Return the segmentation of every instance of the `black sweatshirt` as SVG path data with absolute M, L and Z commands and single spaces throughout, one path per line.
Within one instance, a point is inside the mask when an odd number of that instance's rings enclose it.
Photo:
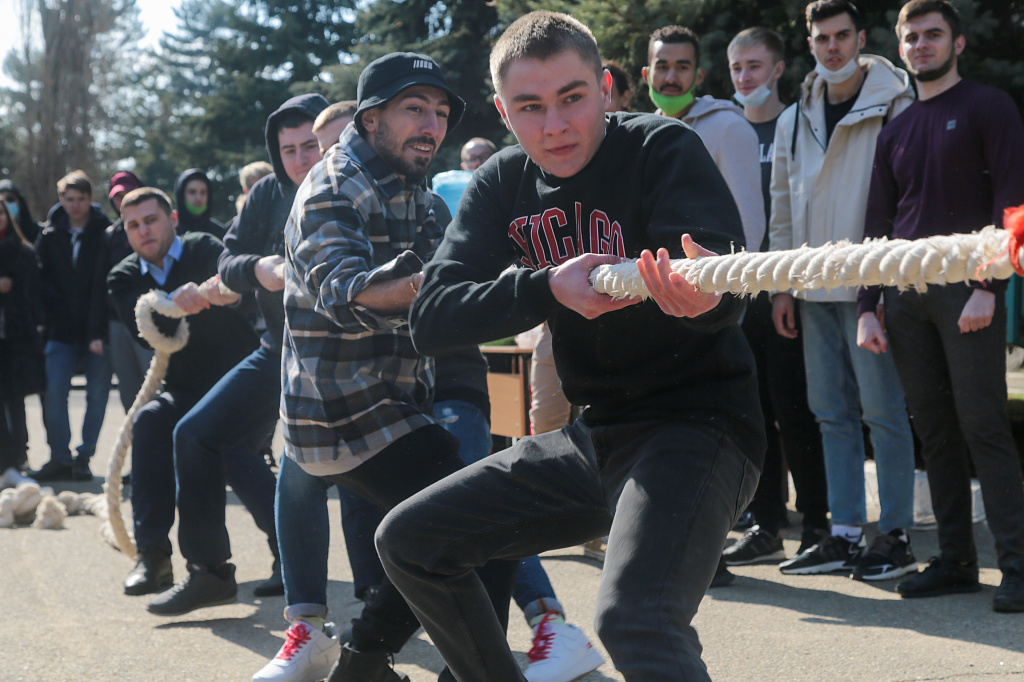
M 245 318 L 236 308 L 212 306 L 207 310 L 188 316 L 189 336 L 186 346 L 171 357 L 164 383 L 166 390 L 183 392 L 198 399 L 208 391 L 223 375 L 251 353 L 258 345 L 257 336 Z M 121 319 L 138 343 L 148 348 L 148 344 L 139 337 L 134 311 L 137 300 L 148 291 L 156 289 L 169 293 L 189 282 L 199 284 L 217 273 L 217 264 L 224 245 L 210 234 L 194 232 L 180 236 L 183 247 L 181 258 L 173 264 L 165 284 L 159 285 L 150 274 L 142 275 L 139 257 L 134 253 L 116 265 L 107 278 L 108 289 Z M 155 315 L 157 325 L 165 335 L 173 333 L 180 321 Z
M 715 309 L 693 319 L 669 317 L 651 300 L 589 320 L 555 302 L 548 283 L 548 268 L 587 251 L 636 258 L 643 249 L 667 248 L 674 259 L 683 257 L 679 236 L 688 232 L 699 245 L 722 254 L 743 246 L 742 224 L 731 193 L 697 134 L 675 119 L 644 114 L 609 115 L 605 139 L 588 165 L 573 177 L 561 179 L 546 174 L 517 146 L 501 151 L 476 172 L 435 256 L 425 268 L 425 280 L 409 316 L 414 343 L 421 353 L 434 355 L 457 344 L 477 343 L 513 335 L 547 320 L 552 330 L 554 359 L 565 394 L 572 404 L 588 406 L 583 417 L 591 425 L 643 419 L 701 419 L 726 431 L 757 465 L 762 461 L 765 442 L 752 355 L 737 324 L 744 302 L 726 295 Z M 520 266 L 512 272 L 501 272 L 512 264 Z

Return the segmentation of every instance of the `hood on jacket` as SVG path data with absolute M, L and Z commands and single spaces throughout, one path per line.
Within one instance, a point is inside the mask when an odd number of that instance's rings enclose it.
M 108 193 L 108 198 L 115 213 L 119 218 L 120 212 L 114 204 L 113 197 L 120 191 L 129 192 L 143 186 L 142 181 L 133 173 L 129 171 L 119 171 L 110 178 L 110 189 Z
M 329 106 L 329 102 L 320 94 L 303 94 L 288 99 L 275 111 L 268 118 L 266 123 L 265 134 L 267 149 L 271 159 L 276 178 L 283 187 L 295 188 L 295 185 L 287 175 L 280 157 L 278 129 L 278 122 L 291 112 L 296 112 L 308 117 L 311 122 L 325 109 Z
M 192 168 L 185 171 L 179 175 L 175 183 L 174 194 L 175 208 L 177 209 L 179 221 L 186 215 L 190 218 L 204 219 L 209 218 L 210 208 L 213 198 L 213 189 L 212 184 L 205 172 L 196 168 Z M 187 183 L 194 179 L 200 179 L 206 184 L 208 195 L 207 204 L 202 214 L 198 216 L 193 216 L 187 209 L 185 203 L 185 187 Z
M 48 211 L 47 220 L 47 226 L 56 229 L 70 230 L 69 219 L 63 206 L 58 202 Z M 98 203 L 91 203 L 91 209 L 90 218 L 84 229 L 90 231 L 94 229 L 99 229 L 102 233 L 110 222 L 108 218 Z
M 28 204 L 20 190 L 12 180 L 8 179 L 0 180 L 0 193 L 11 192 L 16 196 L 16 201 L 18 205 L 18 215 L 16 219 L 20 230 L 28 241 L 34 242 L 39 233 L 40 229 L 33 219 Z
M 861 70 L 865 72 L 865 79 L 856 103 L 857 109 L 888 104 L 899 95 L 909 91 L 912 98 L 914 92 L 907 72 L 883 57 L 869 54 L 861 54 L 858 59 Z M 813 69 L 805 78 L 801 86 L 801 106 L 806 109 L 811 106 L 812 102 L 824 100 L 827 82 Z
M 730 101 L 715 98 L 710 95 L 705 95 L 695 99 L 694 103 L 689 112 L 679 118 L 687 123 L 717 111 L 729 110 L 745 118 L 743 109 Z

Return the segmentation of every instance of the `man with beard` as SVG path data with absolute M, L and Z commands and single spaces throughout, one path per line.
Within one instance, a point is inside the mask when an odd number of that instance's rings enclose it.
M 414 351 L 408 326 L 408 311 L 422 281 L 421 265 L 433 252 L 442 234 L 423 180 L 439 145 L 461 117 L 466 105 L 448 85 L 437 63 L 425 55 L 395 52 L 370 63 L 359 77 L 356 119 L 299 188 L 285 231 L 285 267 L 282 413 L 286 456 L 307 472 L 345 486 L 386 510 L 462 467 L 457 441 L 432 418 L 433 360 Z M 332 682 L 407 680 L 389 667 L 388 655 L 399 650 L 420 625 L 394 587 L 385 580 L 378 595 L 365 606 L 328 679 Z M 503 626 L 507 626 L 511 586 L 517 562 L 498 560 L 478 571 Z
M 1005 412 L 1004 340 L 1006 331 L 1005 283 L 1000 281 L 930 287 L 926 292 L 885 287 L 887 337 L 875 312 L 881 292 L 879 286 L 859 291 L 859 346 L 882 355 L 889 343 L 923 450 L 939 532 L 940 554 L 923 572 L 901 582 L 896 589 L 905 598 L 979 591 L 977 555 L 972 536 L 970 464 L 973 457 L 1003 577 L 992 604 L 999 612 L 1024 612 L 1024 485 L 1019 457 Z M 901 58 L 917 83 L 919 99 L 879 134 L 865 225 L 865 236 L 914 239 L 943 234 L 968 233 L 991 223 L 1001 227 L 1005 208 L 1024 204 L 1024 178 L 1017 167 L 1024 152 L 1024 127 L 1012 99 L 1002 91 L 960 79 L 957 58 L 966 45 L 957 10 L 947 0 L 911 0 L 900 12 L 896 28 Z

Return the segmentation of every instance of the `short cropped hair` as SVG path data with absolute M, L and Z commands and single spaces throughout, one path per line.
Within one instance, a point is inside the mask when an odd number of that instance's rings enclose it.
M 61 178 L 57 183 L 57 191 L 59 196 L 63 196 L 66 191 L 70 189 L 78 191 L 90 196 L 92 193 L 92 182 L 83 170 L 75 170 Z
M 727 54 L 730 59 L 735 51 L 748 49 L 763 46 L 767 49 L 776 63 L 783 60 L 785 56 L 785 43 L 780 34 L 770 29 L 758 26 L 745 29 L 736 35 L 728 45 Z
M 855 5 L 848 0 L 817 0 L 806 5 L 805 16 L 807 29 L 809 33 L 813 24 L 845 13 L 849 15 L 855 27 L 858 32 L 864 28 L 861 16 Z
M 659 41 L 665 44 L 689 43 L 693 45 L 695 56 L 695 68 L 700 66 L 701 50 L 699 36 L 692 30 L 686 27 L 675 25 L 670 25 L 659 28 L 650 35 L 648 43 L 648 51 L 647 60 L 649 65 L 654 56 L 654 44 Z
M 895 28 L 896 33 L 899 37 L 903 25 L 910 20 L 934 12 L 941 13 L 951 30 L 951 34 L 954 39 L 963 34 L 960 15 L 957 9 L 947 0 L 910 0 L 901 8 Z
M 149 187 L 141 187 L 126 194 L 122 200 L 121 207 L 122 215 L 126 208 L 137 205 L 149 200 L 155 200 L 158 206 L 166 215 L 170 215 L 172 211 L 170 199 L 167 194 L 157 188 Z
M 292 109 L 285 112 L 275 121 L 277 133 L 284 129 L 292 129 L 301 127 L 306 123 L 314 120 L 314 117 L 309 115 L 303 111 L 298 109 Z
M 265 161 L 257 161 L 246 165 L 241 170 L 239 174 L 239 180 L 243 191 L 247 192 L 257 181 L 273 172 L 273 168 L 271 164 Z
M 634 90 L 634 83 L 632 78 L 626 70 L 619 64 L 612 60 L 607 60 L 603 62 L 603 67 L 610 72 L 616 90 L 620 93 Z
M 491 52 L 489 61 L 491 77 L 496 91 L 500 92 L 503 78 L 512 62 L 524 59 L 535 59 L 543 61 L 568 50 L 574 51 L 586 65 L 592 66 L 598 79 L 603 70 L 596 40 L 588 27 L 569 15 L 544 10 L 532 12 L 521 17 L 511 24 L 499 38 Z
M 347 100 L 331 104 L 318 115 L 313 124 L 312 132 L 315 134 L 326 125 L 330 122 L 343 117 L 354 117 L 358 103 L 356 100 Z

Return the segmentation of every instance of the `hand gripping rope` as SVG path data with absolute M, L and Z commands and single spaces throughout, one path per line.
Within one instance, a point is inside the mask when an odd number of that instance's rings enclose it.
M 135 307 L 136 320 L 140 335 L 154 349 L 155 353 L 141 388 L 121 425 L 115 446 L 108 463 L 108 469 L 104 486 L 108 520 L 100 527 L 100 532 L 106 541 L 118 548 L 128 557 L 135 557 L 137 550 L 132 536 L 127 529 L 120 511 L 121 473 L 131 441 L 134 419 L 139 409 L 157 396 L 166 373 L 171 355 L 180 350 L 187 344 L 189 332 L 188 323 L 184 318 L 186 314 L 162 291 L 152 290 L 139 298 Z M 170 318 L 179 318 L 180 322 L 173 336 L 166 336 L 157 328 L 153 318 L 154 313 Z M 234 293 L 222 283 L 218 283 L 221 293 L 227 294 Z
M 911 287 L 923 292 L 929 286 L 976 280 L 1008 279 L 1015 271 L 1024 275 L 1019 262 L 1020 247 L 1024 244 L 1024 207 L 1006 210 L 1005 230 L 990 226 L 976 233 L 945 235 L 913 240 L 874 239 L 855 244 L 848 241 L 776 252 L 742 252 L 719 256 L 672 260 L 671 268 L 699 290 L 708 293 L 730 293 L 740 295 L 754 295 L 763 291 L 803 291 L 858 286 L 894 286 L 903 291 Z M 616 298 L 639 297 L 645 299 L 650 296 L 633 261 L 621 264 L 600 266 L 591 272 L 590 281 L 595 290 Z

